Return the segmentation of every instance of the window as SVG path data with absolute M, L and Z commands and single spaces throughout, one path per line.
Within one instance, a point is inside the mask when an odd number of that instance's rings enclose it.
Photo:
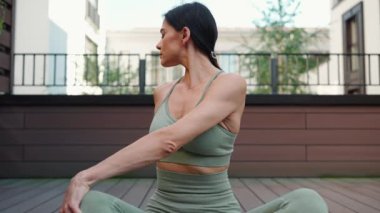
M 87 0 L 86 3 L 86 19 L 88 19 L 95 28 L 96 29 L 100 28 L 99 27 L 100 22 L 100 18 L 98 12 L 98 0 Z
M 86 36 L 85 41 L 85 51 L 86 55 L 85 56 L 85 66 L 84 79 L 91 85 L 96 85 L 99 83 L 98 80 L 99 70 L 98 63 L 97 46 L 91 39 Z
M 333 0 L 332 3 L 332 7 L 334 7 L 343 1 L 344 0 Z
M 357 72 L 359 69 L 359 56 L 354 54 L 358 54 L 359 52 L 358 32 L 358 26 L 357 19 L 355 17 L 348 19 L 346 23 L 347 31 L 347 41 L 346 45 L 347 45 L 346 49 L 347 53 L 348 53 L 352 54 L 349 61 L 348 62 L 349 67 L 351 72 Z
M 365 73 L 364 66 L 364 55 L 362 55 L 364 52 L 364 37 L 363 14 L 363 4 L 359 3 L 343 15 L 343 41 L 344 53 L 348 54 L 344 58 L 345 67 L 344 71 L 345 83 L 346 87 L 345 88 L 346 94 L 361 94 L 365 93 L 365 86 L 364 77 Z
M 85 39 L 85 53 L 94 54 L 98 53 L 97 52 L 97 48 L 98 48 L 95 42 L 93 42 L 90 38 L 86 36 Z

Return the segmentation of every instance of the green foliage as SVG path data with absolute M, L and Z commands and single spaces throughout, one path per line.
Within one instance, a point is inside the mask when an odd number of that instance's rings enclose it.
M 1 35 L 4 29 L 4 25 L 5 13 L 6 12 L 5 7 L 5 2 L 4 2 L 1 0 L 0 1 L 0 35 Z
M 300 0 L 267 0 L 268 9 L 262 12 L 262 19 L 254 22 L 260 41 L 258 46 L 253 47 L 246 45 L 250 53 L 265 52 L 271 54 L 263 55 L 247 55 L 242 65 L 244 68 L 250 71 L 250 78 L 254 78 L 258 86 L 252 93 L 269 94 L 273 92 L 271 85 L 271 56 L 276 58 L 278 74 L 277 76 L 278 84 L 278 93 L 289 94 L 305 93 L 307 91 L 306 82 L 302 81 L 301 77 L 319 64 L 315 63 L 322 60 L 310 60 L 310 57 L 304 54 L 294 54 L 306 52 L 306 46 L 315 40 L 320 32 L 307 32 L 305 29 L 292 27 L 295 18 L 299 13 Z
M 103 77 L 103 83 L 101 86 L 103 90 L 103 94 L 137 94 L 140 88 L 132 86 L 133 81 L 136 81 L 138 76 L 138 70 L 134 70 L 129 62 L 125 67 L 120 64 L 122 59 L 120 55 L 110 56 L 112 55 L 107 55 L 103 62 L 104 68 L 105 66 L 105 71 Z
M 106 55 L 104 59 L 100 65 L 98 62 L 99 56 L 95 54 L 89 54 L 85 56 L 85 71 L 83 76 L 85 80 L 89 86 L 97 86 L 102 88 L 103 94 L 137 94 L 140 88 L 131 86 L 132 81 L 136 80 L 138 74 L 137 70 L 132 70 L 132 66 L 129 64 L 126 66 L 122 66 L 120 62 L 122 55 Z
M 86 80 L 87 84 L 91 85 L 89 86 L 94 86 L 98 85 L 99 81 L 99 71 L 98 60 L 98 56 L 94 54 L 86 54 L 88 55 L 84 55 L 85 59 L 85 65 L 84 80 Z

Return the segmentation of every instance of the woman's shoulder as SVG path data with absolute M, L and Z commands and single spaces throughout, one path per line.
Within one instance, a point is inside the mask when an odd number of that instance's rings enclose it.
M 234 73 L 222 72 L 220 76 L 220 79 L 229 80 L 234 82 L 232 83 L 235 83 L 246 84 L 246 80 L 239 74 L 238 73 Z
M 164 83 L 156 87 L 153 92 L 154 100 L 155 105 L 159 105 L 165 97 L 169 92 L 173 85 L 174 85 L 175 81 L 171 82 Z
M 223 73 L 219 75 L 219 76 L 216 80 L 214 85 L 219 89 L 223 90 L 236 91 L 244 91 L 244 93 L 245 93 L 247 86 L 246 80 L 243 77 L 236 73 L 227 73 L 223 72 Z

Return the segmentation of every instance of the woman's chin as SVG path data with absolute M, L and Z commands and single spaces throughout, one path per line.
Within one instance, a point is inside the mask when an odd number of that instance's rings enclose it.
M 164 67 L 172 67 L 178 65 L 178 63 L 174 63 L 166 62 L 162 60 L 161 61 L 161 65 Z

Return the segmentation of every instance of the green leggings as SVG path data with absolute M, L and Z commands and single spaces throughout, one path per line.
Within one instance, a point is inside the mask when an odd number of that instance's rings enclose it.
M 152 213 L 187 213 L 209 212 L 232 213 L 241 213 L 240 205 L 233 194 L 226 172 L 209 175 L 195 175 L 181 174 L 159 170 L 157 173 L 157 189 L 151 198 L 145 210 L 140 209 L 121 200 L 113 196 L 101 192 L 93 191 L 87 193 L 81 203 L 81 209 L 83 213 L 141 213 L 145 212 Z M 248 213 L 311 213 L 327 213 L 328 209 L 324 201 L 317 192 L 310 189 L 301 188 L 288 193 L 265 204 L 254 209 L 248 211 Z

